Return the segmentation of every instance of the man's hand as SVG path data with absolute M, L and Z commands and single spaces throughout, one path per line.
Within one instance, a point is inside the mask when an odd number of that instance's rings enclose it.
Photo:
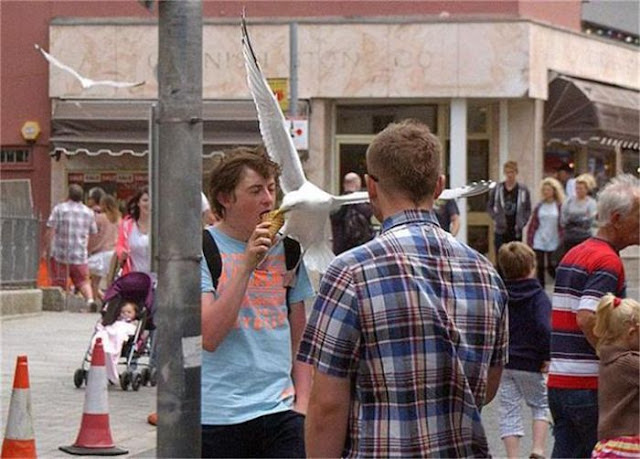
M 247 242 L 245 252 L 245 268 L 248 272 L 253 272 L 265 256 L 273 242 L 270 237 L 269 232 L 270 222 L 261 222 L 257 226 Z

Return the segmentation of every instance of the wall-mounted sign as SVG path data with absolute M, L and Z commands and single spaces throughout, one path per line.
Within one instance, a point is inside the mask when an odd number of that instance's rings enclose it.
M 289 97 L 288 82 L 288 78 L 267 78 L 267 81 L 271 89 L 279 103 L 280 107 L 283 112 L 287 111 L 289 107 Z
M 295 146 L 297 150 L 309 150 L 308 133 L 308 119 L 287 119 L 290 123 L 290 130 L 293 141 Z

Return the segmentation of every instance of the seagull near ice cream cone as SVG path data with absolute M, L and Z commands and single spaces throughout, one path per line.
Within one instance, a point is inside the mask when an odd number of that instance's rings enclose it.
M 368 192 L 356 192 L 341 196 L 330 194 L 307 180 L 290 132 L 289 125 L 274 94 L 261 70 L 249 36 L 244 12 L 241 21 L 242 39 L 242 47 L 249 88 L 257 109 L 261 135 L 269 156 L 281 166 L 280 186 L 284 194 L 280 210 L 285 213 L 285 223 L 280 232 L 283 236 L 290 236 L 298 241 L 303 249 L 303 258 L 308 268 L 322 273 L 335 256 L 329 247 L 325 235 L 330 213 L 343 205 L 355 204 L 369 201 Z M 472 196 L 488 191 L 496 183 L 483 181 L 451 190 L 444 190 L 439 199 L 453 199 Z

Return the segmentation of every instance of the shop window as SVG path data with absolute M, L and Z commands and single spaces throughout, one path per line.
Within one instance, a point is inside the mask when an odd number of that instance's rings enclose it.
M 0 151 L 0 163 L 3 168 L 20 168 L 32 166 L 32 151 L 30 148 L 20 147 L 2 147 Z
M 406 119 L 415 119 L 421 121 L 429 126 L 433 133 L 437 133 L 438 128 L 437 123 L 437 117 L 438 107 L 434 103 L 433 105 L 401 105 L 395 106 L 383 105 L 358 105 L 340 106 L 337 110 L 337 116 L 336 133 L 339 135 L 370 135 L 375 134 L 383 130 L 389 123 L 396 122 Z
M 467 130 L 468 134 L 488 134 L 488 117 L 489 107 L 486 105 L 469 105 L 467 112 Z
M 469 139 L 467 142 L 467 177 L 469 182 L 473 182 L 485 180 L 489 177 L 489 139 Z M 485 212 L 489 193 L 484 193 L 475 197 L 467 198 L 468 211 L 473 212 Z
M 340 193 L 345 192 L 342 188 L 342 182 L 341 178 L 349 172 L 356 172 L 364 181 L 364 175 L 366 172 L 366 151 L 369 145 L 365 143 L 339 143 L 338 150 L 339 148 L 340 170 L 339 174 L 341 186 Z
M 621 168 L 623 173 L 627 173 L 635 175 L 636 177 L 640 177 L 640 155 L 638 151 L 632 150 L 622 150 L 622 166 Z

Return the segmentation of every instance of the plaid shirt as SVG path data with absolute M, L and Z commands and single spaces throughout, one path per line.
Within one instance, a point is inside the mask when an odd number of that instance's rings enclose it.
M 89 234 L 93 234 L 97 233 L 97 227 L 94 212 L 82 203 L 69 200 L 55 206 L 47 222 L 47 227 L 54 229 L 51 251 L 51 255 L 57 262 L 71 264 L 86 264 L 88 256 L 87 251 Z
M 440 228 L 433 212 L 413 210 L 399 213 L 384 221 L 381 235 L 368 243 L 352 250 L 335 259 L 326 272 L 300 347 L 298 359 L 311 364 L 323 373 L 353 380 L 347 439 L 343 455 L 347 457 L 401 457 L 432 456 L 449 457 L 488 456 L 488 446 L 480 416 L 480 409 L 486 393 L 486 383 L 489 366 L 503 366 L 507 359 L 507 295 L 502 281 L 488 260 Z

